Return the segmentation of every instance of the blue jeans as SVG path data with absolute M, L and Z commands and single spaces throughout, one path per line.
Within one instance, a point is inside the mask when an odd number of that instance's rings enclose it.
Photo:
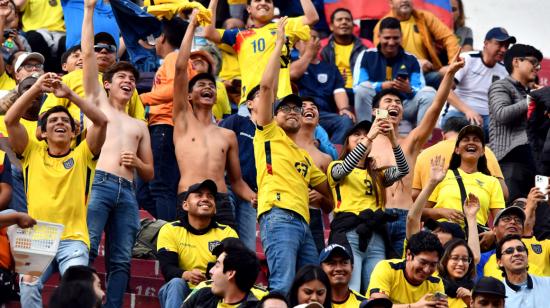
M 52 262 L 39 278 L 35 282 L 31 283 L 23 282 L 23 276 L 21 275 L 20 283 L 21 307 L 29 308 L 42 307 L 42 299 L 41 292 L 43 288 L 43 284 L 47 281 L 52 274 L 59 271 L 62 276 L 69 267 L 79 265 L 88 265 L 89 254 L 87 245 L 83 241 L 69 240 L 62 240 L 59 244 L 58 250 Z
M 91 266 L 97 254 L 102 232 L 105 228 L 106 242 L 106 270 L 108 274 L 107 289 L 107 301 L 104 307 L 122 307 L 123 298 L 127 285 L 130 271 L 131 253 L 139 227 L 139 218 L 138 207 L 132 182 L 126 179 L 100 170 L 96 170 L 88 206 L 87 221 L 90 237 L 90 255 L 89 262 Z
M 24 188 L 24 182 L 23 175 L 22 171 L 18 170 L 16 166 L 12 164 L 11 166 L 12 182 L 12 197 L 9 206 L 9 208 L 14 210 L 18 212 L 23 212 L 27 213 L 27 205 L 26 196 Z
M 318 264 L 318 255 L 312 235 L 308 225 L 304 219 L 298 214 L 292 211 L 274 207 L 269 211 L 261 215 L 259 220 L 260 226 L 260 234 L 262 243 L 267 261 L 270 274 L 269 279 L 269 288 L 271 292 L 278 292 L 286 295 L 290 288 L 296 272 L 301 267 L 308 264 Z
M 359 246 L 359 236 L 355 230 L 353 230 L 345 234 L 352 250 L 354 260 L 353 267 L 352 277 L 348 287 L 362 294 L 366 291 L 369 285 L 371 273 L 378 262 L 386 258 L 385 248 L 385 244 L 382 236 L 377 233 L 373 233 L 366 250 L 364 251 L 360 251 Z
M 420 123 L 427 110 L 432 103 L 436 93 L 434 89 L 430 87 L 425 87 L 418 91 L 414 97 L 403 101 L 403 118 L 412 123 Z M 376 94 L 375 90 L 369 87 L 362 85 L 360 85 L 354 88 L 355 92 L 355 108 L 357 120 L 358 122 L 363 120 L 372 121 L 372 109 L 373 99 Z
M 138 181 L 137 198 L 141 207 L 151 213 L 155 218 L 167 221 L 172 221 L 176 220 L 177 197 L 177 188 L 180 175 L 175 155 L 175 151 L 173 141 L 173 126 L 165 124 L 155 125 L 149 127 L 149 131 L 151 138 L 151 145 L 154 162 L 154 178 L 149 182 Z
M 172 278 L 171 280 L 163 285 L 159 291 L 158 296 L 161 308 L 177 308 L 181 307 L 186 297 L 192 292 L 188 285 L 186 281 L 181 278 Z
M 352 119 L 347 116 L 331 112 L 319 111 L 319 123 L 327 132 L 331 137 L 330 141 L 334 144 L 344 144 L 346 133 L 354 126 Z
M 237 229 L 236 230 L 239 236 L 240 240 L 244 243 L 246 247 L 255 252 L 256 250 L 256 222 L 257 210 L 253 208 L 250 202 L 243 200 L 239 198 L 231 191 L 230 196 L 232 200 L 235 205 L 235 220 Z
M 309 208 L 310 217 L 310 221 L 309 225 L 318 253 L 320 253 L 325 247 L 324 233 L 323 218 L 323 214 L 321 209 L 315 208 Z
M 454 117 L 464 118 L 465 120 L 465 114 L 457 110 L 449 110 L 442 116 L 440 126 L 443 127 L 447 120 Z M 483 128 L 486 142 L 488 140 L 489 136 L 489 127 L 490 119 L 489 115 L 481 115 L 481 116 L 483 120 Z
M 406 236 L 406 225 L 408 210 L 401 209 L 395 208 L 386 208 L 386 213 L 393 214 L 397 215 L 398 219 L 396 221 L 387 223 L 388 233 L 390 238 L 390 242 L 393 249 L 397 255 L 401 257 L 403 255 L 404 243 Z

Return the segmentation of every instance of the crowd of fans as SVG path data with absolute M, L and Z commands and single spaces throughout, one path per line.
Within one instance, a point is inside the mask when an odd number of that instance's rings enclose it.
M 133 1 L 97 0 L 0 0 L 0 28 L 3 32 L 0 62 L 0 149 L 0 302 L 20 299 L 22 307 L 42 307 L 41 290 L 52 273 L 59 271 L 62 278 L 50 301 L 50 307 L 122 307 L 130 275 L 132 251 L 140 230 L 139 209 L 146 210 L 162 224 L 153 252 L 166 282 L 157 294 L 161 307 L 452 307 L 545 307 L 545 295 L 550 289 L 550 90 L 537 82 L 543 56 L 535 47 L 523 44 L 498 25 L 487 32 L 481 51 L 473 50 L 472 30 L 466 26 L 462 0 L 451 0 L 455 32 L 429 11 L 416 9 L 410 0 L 390 0 L 390 11 L 373 27 L 373 42 L 360 38 L 350 9 L 338 8 L 328 18 L 328 28 L 320 26 L 319 1 L 299 0 L 303 15 L 285 17 L 286 2 L 269 0 L 209 0 L 207 9 L 200 4 L 173 0 L 140 2 L 151 12 L 162 12 L 160 34 L 141 38 L 137 47 L 125 41 L 113 13 L 115 4 L 145 14 Z M 16 279 L 5 226 L 31 227 L 41 220 L 65 225 L 54 260 L 41 275 L 22 274 Z M 105 293 L 93 265 L 104 233 L 107 278 Z M 269 274 L 266 288 L 255 285 L 261 265 L 257 255 L 257 224 Z M 146 65 L 131 56 L 138 47 L 155 59 Z M 428 147 L 429 139 L 442 140 Z

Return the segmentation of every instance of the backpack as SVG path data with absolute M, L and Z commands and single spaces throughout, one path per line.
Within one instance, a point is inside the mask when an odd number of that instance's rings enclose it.
M 146 218 L 140 220 L 140 229 L 138 233 L 136 238 L 136 242 L 132 250 L 132 257 L 142 259 L 156 259 L 157 249 L 156 251 L 157 244 L 157 240 L 158 234 L 162 226 L 168 222 L 159 219 L 155 220 Z

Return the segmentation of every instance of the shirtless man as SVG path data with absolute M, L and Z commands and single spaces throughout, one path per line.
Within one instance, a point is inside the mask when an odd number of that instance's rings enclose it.
M 256 195 L 242 179 L 239 162 L 238 145 L 234 131 L 216 126 L 212 121 L 212 108 L 216 101 L 216 85 L 215 77 L 208 73 L 201 73 L 188 80 L 187 70 L 193 36 L 197 23 L 195 11 L 192 16 L 181 46 L 176 63 L 176 72 L 174 80 L 174 96 L 173 107 L 174 129 L 174 142 L 177 160 L 181 175 L 178 187 L 178 203 L 182 203 L 181 197 L 191 184 L 201 182 L 206 179 L 212 179 L 216 184 L 218 188 L 216 203 L 216 220 L 221 223 L 235 228 L 233 210 L 223 173 L 226 169 L 232 189 L 241 199 L 255 203 Z
M 457 55 L 454 60 L 450 65 L 431 105 L 426 112 L 424 117 L 415 129 L 414 129 L 406 136 L 399 138 L 399 143 L 404 153 L 409 166 L 410 170 L 414 170 L 417 157 L 433 130 L 452 86 L 454 74 L 464 66 L 464 60 Z M 388 223 L 390 237 L 393 249 L 398 253 L 403 251 L 403 242 L 405 238 L 407 212 L 409 208 L 413 203 L 411 195 L 412 191 L 412 171 L 400 181 L 395 183 L 386 189 L 386 212 L 398 215 L 398 220 L 394 222 Z M 398 92 L 394 93 L 385 91 L 374 97 L 373 107 L 388 110 L 388 119 L 393 125 L 396 132 L 403 117 L 403 108 L 402 101 Z M 396 164 L 387 138 L 376 137 L 374 141 L 371 154 L 375 159 L 377 167 L 383 169 Z
M 135 89 L 139 73 L 130 63 L 121 61 L 110 67 L 103 75 L 103 86 L 99 83 L 97 59 L 94 52 L 93 13 L 97 0 L 86 0 L 85 4 L 82 34 L 83 80 L 85 95 L 104 112 L 109 120 L 106 138 L 97 165 L 88 207 L 87 220 L 90 237 L 90 265 L 97 255 L 102 232 L 106 229 L 106 249 L 109 253 L 108 268 L 107 299 L 105 307 L 121 307 L 129 276 L 131 252 L 139 227 L 139 213 L 133 185 L 135 171 L 143 181 L 150 181 L 154 177 L 153 161 L 149 135 L 146 123 L 129 116 L 125 111 Z

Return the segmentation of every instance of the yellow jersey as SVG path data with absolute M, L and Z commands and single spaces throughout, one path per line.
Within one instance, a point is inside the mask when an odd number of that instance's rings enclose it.
M 334 210 L 335 213 L 344 212 L 350 212 L 359 215 L 359 213 L 367 209 L 375 211 L 379 209 L 383 209 L 382 205 L 376 203 L 376 198 L 375 194 L 376 186 L 372 178 L 366 169 L 354 168 L 352 172 L 343 178 L 341 181 L 337 182 L 332 178 L 332 169 L 335 164 L 344 162 L 340 160 L 338 161 L 332 161 L 329 165 L 327 171 L 327 178 L 333 195 L 335 207 Z
M 86 141 L 83 142 L 64 156 L 53 156 L 48 153 L 48 147 L 46 143 L 30 139 L 27 145 L 20 157 L 24 179 L 24 185 L 28 206 L 28 214 L 35 219 L 64 225 L 64 230 L 60 240 L 79 240 L 89 245 L 89 238 L 87 226 L 87 198 L 96 163 L 95 158 Z
M 430 176 L 430 165 L 431 159 L 440 154 L 445 160 L 445 168 L 448 168 L 452 154 L 454 151 L 456 139 L 447 139 L 439 142 L 427 148 L 421 152 L 417 158 L 417 161 L 414 170 L 412 188 L 420 190 L 428 184 Z M 485 148 L 485 156 L 487 160 L 487 166 L 492 176 L 500 179 L 504 178 L 500 167 L 494 153 L 487 145 Z
M 345 301 L 341 302 L 332 301 L 332 308 L 358 308 L 362 302 L 367 300 L 368 299 L 355 291 L 350 289 L 350 292 L 348 297 Z
M 530 237 L 522 238 L 522 242 L 526 245 L 528 252 L 528 272 L 533 275 L 538 276 L 550 276 L 550 240 L 537 241 L 535 237 Z M 483 267 L 483 276 L 496 278 L 501 280 L 503 279 L 502 272 L 499 268 L 494 251 Z
M 466 308 L 468 307 L 461 298 L 454 298 L 448 297 L 448 307 L 451 308 Z
M 275 46 L 277 27 L 277 23 L 270 23 L 260 28 L 221 30 L 222 36 L 221 42 L 230 46 L 234 49 L 237 54 L 242 82 L 241 93 L 241 103 L 245 101 L 247 95 L 250 90 L 259 84 L 265 68 Z M 300 17 L 289 18 L 284 30 L 288 40 L 283 48 L 281 58 L 281 68 L 279 77 L 277 97 L 281 98 L 292 93 L 289 70 L 290 58 L 290 51 L 296 41 L 301 40 L 305 41 L 309 40 L 310 34 L 309 26 L 303 24 L 301 15 Z
M 29 139 L 38 142 L 38 140 L 36 137 L 37 121 L 30 121 L 23 118 L 21 118 L 19 122 L 24 126 L 27 132 Z M 3 115 L 1 116 L 0 117 L 0 132 L 4 137 L 8 137 L 9 136 L 4 120 L 5 116 Z
M 465 186 L 466 194 L 472 193 L 477 196 L 480 202 L 480 209 L 477 214 L 477 222 L 482 225 L 486 225 L 488 220 L 490 209 L 500 209 L 504 208 L 505 202 L 501 186 L 497 178 L 478 172 L 468 174 L 458 168 L 459 173 Z M 446 175 L 442 182 L 437 185 L 429 199 L 429 201 L 435 202 L 435 208 L 441 208 L 454 209 L 462 212 L 461 195 L 457 180 L 452 170 L 448 170 Z M 460 225 L 464 226 L 463 221 Z
M 16 86 L 15 80 L 13 79 L 4 71 L 0 76 L 0 90 L 4 90 L 8 91 L 14 89 Z
M 188 226 L 181 221 L 164 224 L 159 231 L 157 243 L 157 251 L 163 251 L 176 252 L 179 258 L 179 268 L 185 270 L 199 269 L 205 275 L 208 263 L 216 261 L 216 257 L 212 254 L 212 250 L 224 239 L 228 237 L 233 237 L 238 238 L 237 234 L 231 227 L 217 223 L 213 223 L 208 230 L 202 230 L 198 231 Z M 189 282 L 190 288 L 196 287 Z
M 269 293 L 266 289 L 262 287 L 257 285 L 253 285 L 253 286 L 250 290 L 250 291 L 256 298 L 260 300 L 265 296 L 269 294 Z M 212 280 L 207 280 L 201 282 L 197 285 L 195 287 L 187 297 L 188 298 L 189 298 L 198 291 L 204 288 L 211 288 Z
M 352 43 L 348 45 L 341 45 L 334 42 L 335 63 L 345 81 L 345 88 L 352 88 L 353 86 L 352 68 L 350 66 L 350 59 L 354 44 Z
M 369 286 L 366 295 L 368 297 L 375 293 L 381 293 L 387 295 L 394 304 L 406 304 L 415 303 L 426 294 L 438 292 L 444 293 L 444 286 L 442 280 L 438 277 L 434 275 L 430 276 L 423 282 L 417 286 L 410 284 L 407 280 L 404 273 L 405 271 L 406 259 L 381 260 L 375 267 L 371 275 Z
M 27 0 L 21 9 L 22 13 L 21 19 L 24 32 L 40 29 L 45 29 L 49 31 L 65 32 L 64 18 L 61 4 L 59 0 Z M 53 1 L 54 5 L 50 4 Z
M 419 59 L 429 59 L 429 54 L 427 50 L 422 41 L 422 37 L 420 34 L 416 24 L 416 20 L 412 14 L 409 19 L 400 22 L 402 35 L 402 44 L 401 44 L 406 51 L 414 55 Z
M 258 217 L 272 208 L 277 207 L 293 211 L 301 215 L 309 224 L 309 198 L 308 189 L 323 183 L 326 179 L 325 174 L 313 164 L 313 159 L 305 150 L 297 146 L 276 123 L 274 121 L 262 127 L 258 126 L 253 141 L 254 147 L 254 154 L 257 173 L 258 201 Z
M 220 49 L 222 57 L 222 67 L 219 76 L 221 80 L 225 80 L 240 79 L 240 70 L 239 61 L 237 55 L 231 46 L 229 46 L 226 44 L 218 44 L 218 48 Z
M 216 120 L 220 121 L 226 116 L 231 114 L 231 107 L 226 89 L 224 83 L 218 80 L 216 83 L 217 92 L 216 96 L 217 98 L 215 103 L 212 109 L 212 113 Z

